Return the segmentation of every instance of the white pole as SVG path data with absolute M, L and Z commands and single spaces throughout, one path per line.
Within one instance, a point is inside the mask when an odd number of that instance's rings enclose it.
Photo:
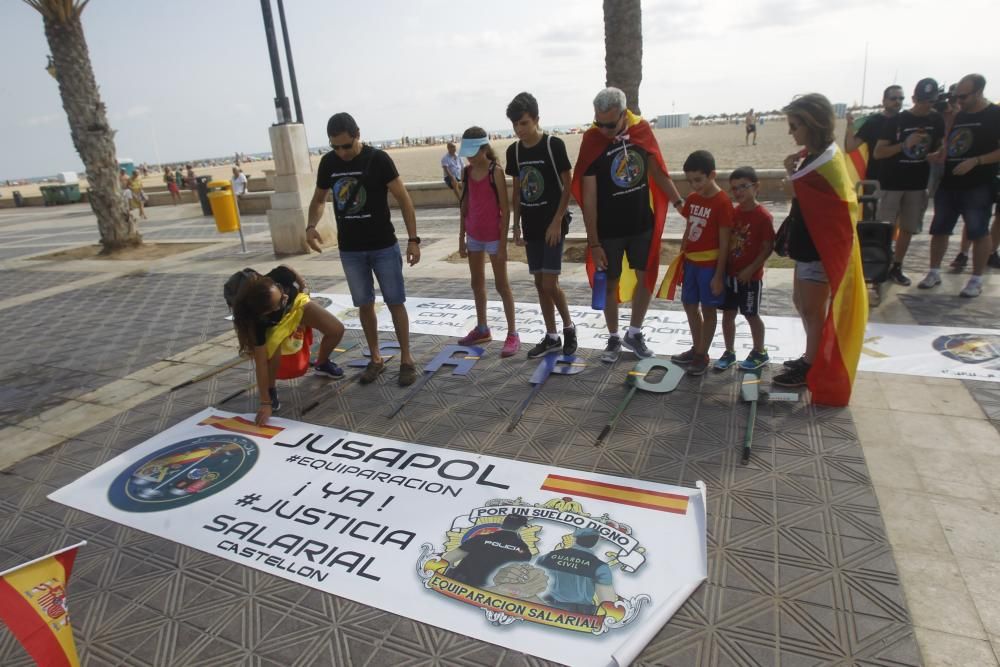
M 861 106 L 864 107 L 864 100 L 866 84 L 866 80 L 868 59 L 868 53 L 869 43 L 866 41 L 865 50 L 863 76 L 861 96 Z
M 74 545 L 69 546 L 41 557 L 35 559 L 26 563 L 21 564 L 0 573 L 0 578 L 10 573 L 32 565 L 43 561 L 47 559 L 76 548 L 87 545 L 87 541 L 82 541 Z

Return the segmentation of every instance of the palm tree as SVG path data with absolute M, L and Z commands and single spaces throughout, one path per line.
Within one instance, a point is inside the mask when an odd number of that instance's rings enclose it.
M 603 6 L 605 33 L 605 42 L 606 86 L 619 88 L 625 92 L 628 108 L 636 114 L 640 113 L 638 92 L 642 77 L 642 29 L 640 0 L 603 0 Z
M 105 105 L 101 100 L 91 64 L 80 17 L 89 0 L 23 0 L 42 15 L 45 33 L 51 52 L 62 103 L 68 119 L 74 145 L 85 166 L 89 186 L 88 199 L 97 219 L 103 253 L 142 244 L 142 239 L 122 197 L 118 177 L 119 170 L 114 141 L 115 132 L 109 127 Z

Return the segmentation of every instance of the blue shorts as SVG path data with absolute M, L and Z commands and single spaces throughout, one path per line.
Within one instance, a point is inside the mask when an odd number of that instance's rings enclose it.
M 499 240 L 491 241 L 481 241 L 467 234 L 466 246 L 468 252 L 486 252 L 487 254 L 492 256 L 497 254 L 499 246 Z
M 964 220 L 967 238 L 972 242 L 989 234 L 989 225 L 993 200 L 993 192 L 990 183 L 963 190 L 947 190 L 939 187 L 934 198 L 934 214 L 930 229 L 930 235 L 951 235 L 960 215 Z
M 552 246 L 547 243 L 544 238 L 540 240 L 525 240 L 525 247 L 528 266 L 530 274 L 552 274 L 557 275 L 561 273 L 561 263 L 565 237 L 563 235 L 557 245 Z
M 342 265 L 352 298 L 354 307 L 373 304 L 375 299 L 373 277 L 378 280 L 379 287 L 386 305 L 396 305 L 405 303 L 405 290 L 402 271 L 402 256 L 398 244 L 394 244 L 383 249 L 368 251 L 340 251 Z
M 711 283 L 716 271 L 716 266 L 700 266 L 685 260 L 682 291 L 682 303 L 686 305 L 696 304 L 716 308 L 722 308 L 725 302 L 726 291 L 724 284 L 721 293 L 715 296 L 711 290 Z

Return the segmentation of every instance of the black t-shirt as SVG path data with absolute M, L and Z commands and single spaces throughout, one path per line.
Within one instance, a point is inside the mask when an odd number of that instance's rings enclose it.
M 653 221 L 648 181 L 649 155 L 645 149 L 627 140 L 615 139 L 603 150 L 586 171 L 586 176 L 596 176 L 597 194 L 597 230 L 599 239 L 621 238 L 638 235 L 651 229 Z
M 927 161 L 927 155 L 938 149 L 944 136 L 944 119 L 934 111 L 920 117 L 907 109 L 885 123 L 880 139 L 888 141 L 890 145 L 903 144 L 903 152 L 882 161 L 880 179 L 880 184 L 883 189 L 901 191 L 926 189 L 929 177 L 929 165 Z
M 382 249 L 397 243 L 390 215 L 387 184 L 400 176 L 392 160 L 385 152 L 365 145 L 357 156 L 349 161 L 344 161 L 333 151 L 326 153 L 321 159 L 317 174 L 317 188 L 333 190 L 333 205 L 338 231 L 338 245 L 342 251 L 369 251 Z M 346 200 L 354 191 L 351 201 Z
M 281 265 L 266 274 L 287 297 L 283 306 L 277 310 L 262 317 L 255 325 L 255 344 L 260 347 L 266 343 L 266 330 L 278 324 L 292 305 L 298 295 L 302 290 L 302 286 L 297 282 L 295 273 L 285 266 Z
M 989 153 L 1000 147 L 1000 106 L 990 104 L 982 110 L 976 113 L 959 112 L 956 116 L 947 141 L 947 155 L 945 173 L 939 186 L 944 189 L 957 190 L 992 184 L 998 172 L 998 163 L 978 165 L 963 176 L 954 176 L 953 169 L 962 161 Z
M 459 548 L 467 554 L 456 567 L 449 570 L 448 576 L 463 583 L 478 587 L 487 583 L 488 576 L 499 567 L 509 562 L 526 561 L 531 560 L 531 551 L 515 531 L 500 530 L 486 535 L 477 535 L 464 542 Z
M 544 134 L 541 139 L 534 147 L 527 148 L 520 142 L 511 143 L 506 152 L 506 174 L 519 179 L 520 187 L 520 214 L 524 240 L 529 241 L 544 240 L 545 231 L 557 212 L 562 193 L 560 174 L 572 170 L 564 142 L 559 138 Z M 548 152 L 551 145 L 551 160 Z
M 880 181 L 881 173 L 880 169 L 884 161 L 875 159 L 874 154 L 875 147 L 878 140 L 882 135 L 885 124 L 890 119 L 882 113 L 876 113 L 867 118 L 860 129 L 856 133 L 856 137 L 863 139 L 868 148 L 869 156 L 866 171 L 866 180 L 875 180 Z

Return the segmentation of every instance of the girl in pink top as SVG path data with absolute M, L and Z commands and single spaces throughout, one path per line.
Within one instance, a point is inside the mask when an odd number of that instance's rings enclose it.
M 506 267 L 506 249 L 509 221 L 509 206 L 503 169 L 499 167 L 485 130 L 476 126 L 464 131 L 459 156 L 468 158 L 469 163 L 462 178 L 464 186 L 460 205 L 459 254 L 468 258 L 478 325 L 458 342 L 463 345 L 477 345 L 493 340 L 487 323 L 484 255 L 489 255 L 496 288 L 502 300 L 507 321 L 507 335 L 501 354 L 502 358 L 512 356 L 518 352 L 520 345 L 514 317 L 514 302 Z

